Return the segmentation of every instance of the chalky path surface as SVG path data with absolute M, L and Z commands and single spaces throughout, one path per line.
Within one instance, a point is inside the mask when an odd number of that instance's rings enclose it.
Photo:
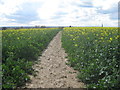
M 64 50 L 61 46 L 61 36 L 62 32 L 60 31 L 53 39 L 50 43 L 47 48 L 43 53 L 38 59 L 37 64 L 36 63 L 33 67 L 37 72 L 37 76 L 33 77 L 35 76 L 30 76 L 31 78 L 31 82 L 26 84 L 26 88 L 80 88 L 84 87 L 84 84 L 82 82 L 78 82 L 77 77 L 76 79 L 77 73 L 78 72 L 72 69 L 72 68 L 65 64 L 67 61 L 67 59 L 65 58 L 67 55 Z

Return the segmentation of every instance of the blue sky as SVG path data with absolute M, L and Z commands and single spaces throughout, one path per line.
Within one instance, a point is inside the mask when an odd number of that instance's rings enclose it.
M 104 25 L 105 26 L 118 26 L 118 4 L 119 0 L 0 0 L 0 26 L 32 26 L 38 25 L 40 26 L 44 25 L 49 26 L 70 26 L 68 25 L 77 26 L 101 26 L 102 22 Z

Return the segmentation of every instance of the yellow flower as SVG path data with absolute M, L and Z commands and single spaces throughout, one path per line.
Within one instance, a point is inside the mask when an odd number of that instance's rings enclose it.
M 113 39 L 111 38 L 107 41 L 111 42 Z
M 110 38 L 110 41 L 112 41 L 112 38 Z
M 120 36 L 118 35 L 114 38 L 116 39 L 120 38 Z
M 95 35 L 98 36 L 98 34 Z
M 90 39 L 88 36 L 87 39 Z
M 103 37 L 100 38 L 103 39 Z
M 73 40 L 75 40 L 74 38 Z
M 76 47 L 79 45 L 75 44 Z
M 21 38 L 17 37 L 18 40 Z
M 72 37 L 73 37 L 73 35 L 69 35 Z
M 95 40 L 96 43 L 98 40 Z

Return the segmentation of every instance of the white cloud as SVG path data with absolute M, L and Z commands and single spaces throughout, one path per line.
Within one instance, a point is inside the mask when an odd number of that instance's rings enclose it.
M 22 2 L 22 0 L 2 0 L 2 4 L 0 4 L 0 14 L 10 15 L 11 14 L 18 10 L 20 8 L 18 7 Z
M 9 26 L 7 25 L 70 25 L 89 26 L 100 26 L 102 22 L 106 26 L 117 26 L 117 10 L 116 10 L 118 3 L 119 0 L 79 0 L 1 0 L 0 3 L 0 23 L 1 27 L 3 25 Z
M 60 4 L 60 0 L 47 0 L 42 6 L 42 7 L 38 9 L 38 13 L 40 18 L 44 19 L 48 19 L 52 17 L 52 15 L 53 17 L 56 12 L 57 12 L 59 4 Z
M 115 5 L 118 5 L 119 0 L 93 0 L 93 6 L 98 7 L 100 7 L 104 10 L 106 10 L 110 8 Z

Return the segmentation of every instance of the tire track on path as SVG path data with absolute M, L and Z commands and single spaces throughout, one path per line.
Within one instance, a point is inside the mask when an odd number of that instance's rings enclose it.
M 62 31 L 60 31 L 53 39 L 50 43 L 47 48 L 43 53 L 42 56 L 39 57 L 37 62 L 38 63 L 33 66 L 33 67 L 37 72 L 37 76 L 33 77 L 35 76 L 30 76 L 31 80 L 31 82 L 26 84 L 25 88 L 80 88 L 84 87 L 84 84 L 82 82 L 78 82 L 77 78 L 76 77 L 78 72 L 74 70 L 70 67 L 65 64 L 67 61 L 67 59 L 65 58 L 67 55 L 61 45 L 61 37 Z

